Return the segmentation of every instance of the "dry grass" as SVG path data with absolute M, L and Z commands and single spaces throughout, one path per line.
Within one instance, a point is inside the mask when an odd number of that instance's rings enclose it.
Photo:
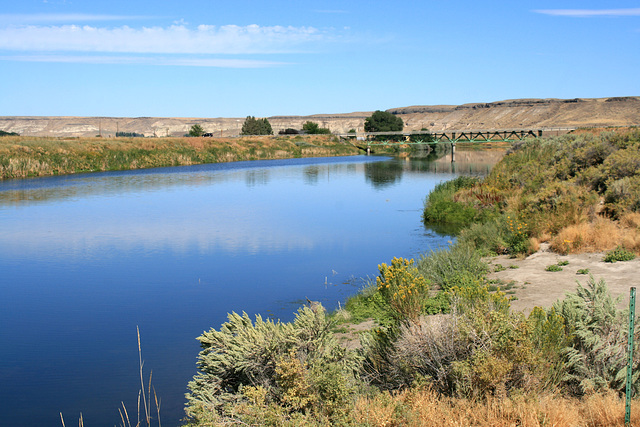
M 625 402 L 612 393 L 593 395 L 583 399 L 567 398 L 552 394 L 532 397 L 521 396 L 501 399 L 491 398 L 481 402 L 472 400 L 443 397 L 431 390 L 422 388 L 403 391 L 395 394 L 382 393 L 372 397 L 364 397 L 357 400 L 353 414 L 354 421 L 360 425 L 387 427 L 398 426 L 432 427 L 451 426 L 517 426 L 528 427 L 551 426 L 561 427 L 590 426 L 624 426 Z M 632 401 L 631 425 L 640 425 L 640 402 Z
M 565 227 L 554 237 L 550 241 L 551 249 L 561 254 L 578 253 L 601 252 L 615 248 L 621 242 L 621 231 L 617 222 L 604 218 L 598 218 L 591 222 L 585 222 Z
M 230 138 L 88 138 L 66 139 L 10 136 L 0 138 L 0 178 L 19 178 L 33 176 L 42 176 L 94 171 L 121 170 L 250 160 L 349 155 L 357 154 L 359 150 L 352 145 L 338 142 L 330 136 L 301 137 L 293 139 L 269 136 Z
M 550 242 L 551 249 L 557 253 L 566 254 L 604 252 L 613 249 L 619 245 L 640 255 L 640 214 L 633 212 L 625 214 L 619 221 L 603 218 L 597 218 L 593 221 L 568 226 L 561 230 Z
M 532 253 L 533 253 L 537 252 L 540 248 L 540 241 L 538 238 L 532 237 L 529 240 L 530 245 L 530 249 Z
M 155 420 L 159 427 L 161 427 L 160 411 L 161 403 L 157 396 L 155 388 L 151 385 L 152 372 L 147 383 L 148 388 L 145 391 L 145 384 L 143 376 L 143 364 L 140 334 L 139 328 L 137 325 L 138 352 L 139 356 L 139 371 L 141 387 L 138 393 L 137 410 L 137 422 L 133 427 L 142 427 L 144 426 L 151 427 L 153 418 L 152 411 L 151 391 L 153 391 L 157 418 Z M 122 407 L 117 409 L 122 423 L 119 425 L 122 427 L 132 427 L 132 422 L 124 402 L 120 402 Z M 82 412 L 80 414 L 78 423 L 80 427 L 84 426 Z M 62 412 L 60 412 L 60 418 L 63 427 L 66 427 Z M 144 412 L 141 411 L 140 406 L 142 402 Z M 143 420 L 140 416 L 144 416 Z
M 620 224 L 624 227 L 632 229 L 640 229 L 640 213 L 634 212 L 630 212 L 623 215 L 620 219 Z

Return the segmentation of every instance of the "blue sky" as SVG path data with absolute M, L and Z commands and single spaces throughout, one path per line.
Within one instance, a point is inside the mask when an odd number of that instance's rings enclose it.
M 342 113 L 418 105 L 458 104 L 520 98 L 562 98 L 624 96 L 640 96 L 640 1 L 505 0 L 397 1 L 213 0 L 154 1 L 140 0 L 1 0 L 0 17 L 0 115 L 36 115 L 204 117 L 232 117 Z

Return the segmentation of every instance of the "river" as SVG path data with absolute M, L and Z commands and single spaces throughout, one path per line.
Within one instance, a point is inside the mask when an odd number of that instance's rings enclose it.
M 467 161 L 460 150 L 453 166 L 446 158 L 434 161 L 365 156 L 245 162 L 77 175 L 0 182 L 0 403 L 0 426 L 61 425 L 60 411 L 67 425 L 76 425 L 80 413 L 88 427 L 120 425 L 119 409 L 123 401 L 135 425 L 139 382 L 137 326 L 141 337 L 146 382 L 152 371 L 152 384 L 161 402 L 162 425 L 176 425 L 183 416 L 185 385 L 196 372 L 197 336 L 212 327 L 219 328 L 230 311 L 258 314 L 288 321 L 307 297 L 333 310 L 362 287 L 364 278 L 377 275 L 377 265 L 396 256 L 416 258 L 428 250 L 446 246 L 452 238 L 424 227 L 420 221 L 424 198 L 436 184 L 462 173 L 483 174 L 498 158 L 471 153 Z

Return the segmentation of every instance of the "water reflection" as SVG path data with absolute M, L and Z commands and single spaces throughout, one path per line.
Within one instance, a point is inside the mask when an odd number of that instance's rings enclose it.
M 309 166 L 304 169 L 304 180 L 305 184 L 310 185 L 315 185 L 318 183 L 318 179 L 321 172 L 319 167 L 317 166 Z
M 238 162 L 231 164 L 213 164 L 181 167 L 87 174 L 71 175 L 56 177 L 19 179 L 0 181 L 0 206 L 12 206 L 28 203 L 89 197 L 93 194 L 105 195 L 111 194 L 120 195 L 133 192 L 144 193 L 184 186 L 198 187 L 231 182 L 244 181 L 247 187 L 262 186 L 267 185 L 270 180 L 288 177 L 295 179 L 302 174 L 306 184 L 312 185 L 318 180 L 312 176 L 328 175 L 332 173 L 356 173 L 358 164 L 384 161 L 390 158 L 384 157 L 353 156 L 349 157 L 303 159 L 290 159 L 288 164 L 281 160 L 245 162 Z M 286 169 L 292 166 L 308 164 L 312 164 L 293 171 Z
M 133 192 L 146 193 L 184 186 L 198 187 L 231 182 L 244 181 L 247 187 L 265 186 L 273 179 L 280 179 L 284 177 L 297 178 L 291 171 L 279 166 L 283 160 L 271 161 L 239 162 L 232 164 L 216 164 L 132 171 L 74 175 L 55 177 L 8 180 L 0 183 L 0 207 L 13 206 L 57 200 L 74 199 L 89 197 L 94 194 L 105 195 L 120 195 Z M 320 176 L 325 176 L 330 179 L 331 174 L 355 174 L 364 167 L 366 182 L 378 189 L 399 183 L 404 173 L 413 172 L 428 172 L 440 174 L 468 174 L 481 175 L 486 174 L 505 152 L 497 150 L 488 151 L 457 151 L 455 164 L 450 161 L 450 154 L 442 152 L 438 156 L 431 152 L 426 158 L 385 162 L 390 158 L 360 156 L 323 159 L 291 159 L 291 165 L 307 162 L 329 162 L 324 164 L 311 164 L 293 173 L 302 173 L 303 182 L 307 185 L 316 185 Z
M 374 163 L 365 165 L 365 175 L 367 182 L 371 184 L 374 188 L 379 189 L 401 182 L 403 171 L 403 165 L 399 162 L 385 162 L 387 163 L 378 164 Z

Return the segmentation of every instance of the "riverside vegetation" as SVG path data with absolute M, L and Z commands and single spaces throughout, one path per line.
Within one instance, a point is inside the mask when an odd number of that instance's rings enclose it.
M 4 136 L 0 138 L 0 179 L 56 175 L 86 172 L 123 170 L 249 160 L 277 159 L 303 157 L 337 156 L 358 154 L 359 150 L 349 143 L 340 142 L 336 137 L 314 135 L 312 136 L 293 136 L 263 137 L 249 136 L 238 138 L 84 138 L 71 139 L 15 136 Z
M 329 316 L 319 304 L 300 308 L 293 322 L 283 323 L 231 313 L 219 330 L 212 329 L 199 337 L 203 349 L 198 358 L 199 372 L 188 385 L 186 423 L 191 426 L 238 425 L 457 426 L 461 425 L 580 426 L 623 425 L 624 402 L 620 397 L 624 390 L 628 313 L 618 308 L 604 281 L 592 278 L 549 308 L 535 307 L 528 316 L 510 309 L 510 297 L 489 285 L 484 255 L 507 254 L 520 258 L 536 250 L 543 240 L 559 253 L 614 250 L 618 253 L 637 253 L 640 249 L 640 132 L 633 130 L 625 134 L 571 135 L 552 139 L 530 140 L 516 145 L 485 179 L 463 177 L 438 185 L 425 201 L 424 221 L 453 222 L 462 227 L 455 245 L 423 255 L 418 261 L 394 258 L 390 265 L 380 264 L 378 277 L 347 302 L 345 307 Z M 361 347 L 354 350 L 341 345 L 336 332 L 345 322 L 354 323 L 373 318 L 376 326 L 360 335 Z M 639 362 L 634 360 L 633 387 L 636 393 L 640 385 Z M 632 424 L 640 424 L 638 409 L 632 409 Z

